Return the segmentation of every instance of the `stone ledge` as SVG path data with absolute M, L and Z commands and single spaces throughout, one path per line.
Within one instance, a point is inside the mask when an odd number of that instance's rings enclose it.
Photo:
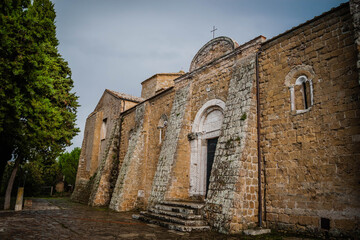
M 266 234 L 271 233 L 271 229 L 247 229 L 249 230 L 245 230 L 243 231 L 245 235 L 249 235 L 253 236 Z

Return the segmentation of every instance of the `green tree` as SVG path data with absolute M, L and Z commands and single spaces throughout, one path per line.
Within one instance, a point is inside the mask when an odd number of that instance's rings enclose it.
M 59 156 L 59 165 L 62 173 L 65 177 L 65 181 L 73 186 L 75 185 L 76 176 L 78 165 L 81 150 L 79 147 L 75 147 L 69 154 L 68 152 L 64 153 Z
M 57 161 L 53 159 L 42 158 L 29 162 L 24 163 L 20 166 L 16 177 L 14 182 L 14 186 L 25 186 L 24 193 L 25 196 L 39 196 L 43 194 L 42 187 L 47 186 L 45 187 L 54 186 L 64 178 L 61 172 L 60 167 Z M 4 177 L 1 186 L 1 194 L 5 193 L 6 187 L 12 171 L 13 170 L 14 162 L 7 165 L 7 167 L 4 173 Z M 12 196 L 16 195 L 16 191 L 12 191 Z
M 30 0 L 3 0 L 0 4 L 0 128 L 0 142 L 8 148 L 1 157 L 1 166 L 13 157 L 15 159 L 14 168 L 10 178 L 6 194 L 5 208 L 9 207 L 9 202 L 12 186 L 19 165 L 26 160 L 31 161 L 46 156 L 54 159 L 69 145 L 72 138 L 77 134 L 78 130 L 75 126 L 77 102 L 77 96 L 71 92 L 73 85 L 70 69 L 57 50 L 58 43 L 54 21 L 56 16 L 53 3 L 49 0 L 34 0 L 31 4 Z

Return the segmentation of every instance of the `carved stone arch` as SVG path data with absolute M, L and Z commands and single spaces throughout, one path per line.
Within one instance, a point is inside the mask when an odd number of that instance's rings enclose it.
M 192 71 L 203 66 L 220 57 L 228 53 L 232 52 L 235 48 L 239 46 L 237 42 L 228 37 L 222 36 L 218 37 L 211 40 L 202 47 L 197 53 L 192 60 L 189 71 L 191 72 Z
M 291 71 L 286 75 L 285 80 L 285 86 L 289 87 L 293 86 L 297 78 L 298 78 L 303 75 L 307 77 L 309 79 L 314 79 L 315 77 L 315 73 L 312 67 L 308 65 L 298 65 L 291 69 Z
M 308 65 L 298 65 L 289 72 L 285 78 L 285 86 L 289 88 L 290 94 L 291 112 L 297 114 L 304 113 L 310 111 L 314 103 L 313 86 L 313 80 L 315 77 L 315 73 L 312 67 Z M 299 107 L 297 103 L 300 102 L 299 101 L 303 103 L 303 107 Z
M 188 135 L 191 146 L 190 176 L 190 185 L 189 196 L 200 196 L 204 197 L 206 193 L 206 189 L 207 151 L 207 140 L 219 137 L 224 114 L 225 104 L 222 100 L 218 99 L 212 99 L 204 104 L 197 113 L 192 126 L 192 133 Z

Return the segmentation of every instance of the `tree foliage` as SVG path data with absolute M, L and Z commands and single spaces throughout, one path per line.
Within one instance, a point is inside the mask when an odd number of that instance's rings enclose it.
M 2 149 L 0 153 L 0 177 L 1 177 L 5 164 L 12 157 L 16 160 L 7 186 L 4 209 L 8 209 L 10 205 L 10 195 L 17 171 L 22 162 L 35 160 L 45 156 L 49 159 L 54 159 L 69 145 L 71 140 L 79 130 L 75 126 L 77 102 L 77 96 L 71 92 L 73 85 L 70 68 L 58 52 L 58 43 L 54 21 L 56 16 L 53 3 L 49 0 L 1 0 L 0 6 L 0 138 Z
M 72 92 L 73 84 L 70 68 L 58 52 L 58 43 L 54 21 L 56 16 L 53 3 L 48 0 L 35 0 L 31 2 L 27 0 L 2 0 L 0 4 L 0 127 L 0 144 L 7 147 L 2 149 L 0 164 L 4 165 L 13 156 L 20 156 L 21 161 L 37 159 L 39 155 L 54 159 L 69 145 L 72 138 L 77 134 L 78 130 L 75 126 L 77 102 L 78 97 Z
M 46 186 L 47 187 L 54 186 L 63 179 L 60 167 L 57 161 L 50 159 L 38 159 L 35 161 L 27 162 L 22 164 L 19 168 L 19 170 L 14 182 L 14 187 L 21 186 L 25 186 L 24 191 L 24 196 L 41 196 L 43 193 L 42 188 Z M 1 188 L 0 193 L 4 195 L 7 185 L 7 183 L 10 178 L 11 173 L 14 167 L 14 163 L 12 162 L 6 167 L 3 179 L 4 180 L 1 184 Z M 12 194 L 14 196 L 16 195 L 17 189 L 13 189 Z
M 65 175 L 65 181 L 73 186 L 75 185 L 76 176 L 78 165 L 81 150 L 79 147 L 75 147 L 69 154 L 68 152 L 64 153 L 59 156 L 59 166 L 63 175 L 64 177 Z

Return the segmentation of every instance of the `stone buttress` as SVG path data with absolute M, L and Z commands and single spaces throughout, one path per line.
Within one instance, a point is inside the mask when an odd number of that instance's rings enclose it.
M 141 104 L 136 106 L 135 121 L 135 128 L 131 132 L 130 136 L 128 149 L 124 160 L 121 166 L 119 174 L 114 190 L 109 207 L 114 210 L 119 211 L 126 209 L 131 205 L 135 206 L 136 202 L 128 198 L 134 195 L 130 191 L 137 191 L 137 189 L 134 190 L 131 186 L 138 179 L 133 179 L 127 178 L 128 172 L 136 171 L 141 163 L 142 156 L 144 147 L 144 136 L 142 133 L 144 120 L 145 104 Z M 142 176 L 138 176 L 139 179 Z

